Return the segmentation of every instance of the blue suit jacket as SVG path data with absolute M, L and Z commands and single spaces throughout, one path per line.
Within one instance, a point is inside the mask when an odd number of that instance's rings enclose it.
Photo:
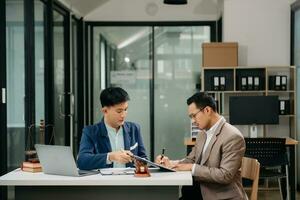
M 113 167 L 113 164 L 106 164 L 107 158 L 107 153 L 112 151 L 111 144 L 108 135 L 106 127 L 103 119 L 100 123 L 90 126 L 88 126 L 83 129 L 83 133 L 81 139 L 79 152 L 77 162 L 79 169 L 86 170 L 105 168 Z M 125 122 L 123 126 L 124 146 L 125 150 L 131 150 L 132 153 L 141 157 L 147 157 L 146 153 L 140 132 L 140 128 L 137 124 L 130 122 Z M 132 163 L 127 163 L 125 167 L 133 167 Z

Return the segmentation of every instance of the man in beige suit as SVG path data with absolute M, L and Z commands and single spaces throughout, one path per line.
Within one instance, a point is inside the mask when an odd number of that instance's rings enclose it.
M 223 199 L 242 200 L 247 198 L 242 186 L 240 170 L 243 155 L 244 157 L 245 145 L 244 138 L 238 129 L 226 122 L 224 118 L 217 113 L 215 99 L 205 93 L 200 92 L 193 95 L 187 100 L 189 117 L 193 120 L 201 130 L 198 135 L 196 140 L 196 144 L 192 151 L 185 159 L 178 161 L 171 161 L 168 157 L 164 156 L 163 158 L 159 155 L 156 159 L 156 163 L 161 163 L 178 171 L 192 171 L 193 179 L 193 186 L 184 186 L 182 189 L 182 199 L 195 199 L 214 200 Z

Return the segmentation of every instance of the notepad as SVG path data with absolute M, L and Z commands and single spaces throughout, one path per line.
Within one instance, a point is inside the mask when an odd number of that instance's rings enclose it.
M 100 169 L 101 176 L 102 175 L 133 175 L 134 173 L 135 168 L 106 168 L 104 169 Z

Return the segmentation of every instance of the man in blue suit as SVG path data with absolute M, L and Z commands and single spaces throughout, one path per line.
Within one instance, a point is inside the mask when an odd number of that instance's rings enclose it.
M 121 88 L 117 87 L 111 87 L 102 91 L 100 95 L 100 101 L 102 106 L 101 110 L 104 116 L 100 123 L 94 125 L 85 127 L 81 138 L 80 147 L 77 161 L 78 167 L 83 170 L 88 170 L 113 167 L 133 167 L 131 154 L 133 154 L 142 157 L 146 157 L 146 150 L 145 150 L 140 132 L 140 126 L 131 122 L 125 122 L 128 106 L 129 96 L 127 92 Z

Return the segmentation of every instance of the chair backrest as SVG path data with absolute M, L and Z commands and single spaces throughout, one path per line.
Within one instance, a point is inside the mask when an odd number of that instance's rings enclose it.
M 257 159 L 243 157 L 242 161 L 241 174 L 242 177 L 248 179 L 252 180 L 252 183 L 250 200 L 257 200 L 258 186 L 259 176 L 260 168 L 260 164 Z
M 285 138 L 245 138 L 246 146 L 245 156 L 257 159 L 261 165 L 261 167 L 272 166 L 286 165 L 288 162 L 286 152 L 285 142 Z

